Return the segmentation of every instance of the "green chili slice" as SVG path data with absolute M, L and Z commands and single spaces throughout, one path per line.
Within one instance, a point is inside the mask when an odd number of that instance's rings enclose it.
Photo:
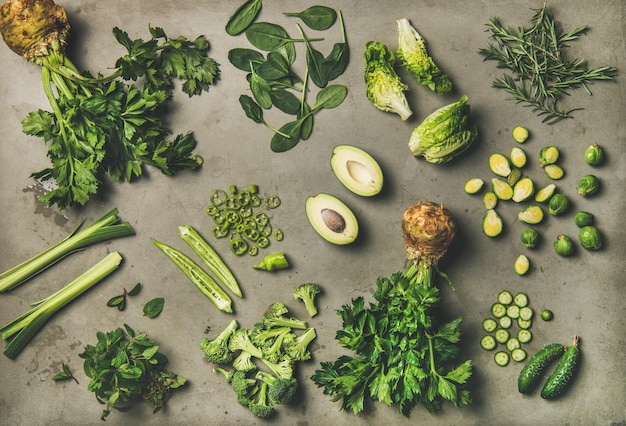
M 274 233 L 274 239 L 277 241 L 282 241 L 284 238 L 284 234 L 282 230 L 281 229 L 277 229 Z
M 265 206 L 269 209 L 273 209 L 278 207 L 281 203 L 281 199 L 276 195 L 272 195 L 265 200 Z
M 252 198 L 252 194 L 247 190 L 243 190 L 238 194 L 237 199 L 241 207 L 242 206 L 246 206 L 250 204 Z
M 261 199 L 258 195 L 254 194 L 253 194 L 250 201 L 250 205 L 254 207 L 257 207 L 261 205 L 262 204 L 262 200 Z
M 268 238 L 264 236 L 260 236 L 257 241 L 257 245 L 261 248 L 265 248 L 269 246 L 270 242 Z
M 258 240 L 261 235 L 257 229 L 258 228 L 246 227 L 245 227 L 243 231 L 243 235 L 247 238 L 253 241 L 254 241 Z
M 251 245 L 248 250 L 248 254 L 251 256 L 256 256 L 258 254 L 258 250 L 259 250 L 257 246 L 253 245 Z
M 227 236 L 229 234 L 228 227 L 224 227 L 220 225 L 216 225 L 212 230 L 212 233 L 215 238 L 223 238 Z
M 226 200 L 228 197 L 227 193 L 223 190 L 219 189 L 215 190 L 213 194 L 211 195 L 210 200 L 211 204 L 218 206 L 223 205 Z
M 206 211 L 205 209 L 207 215 L 212 216 L 214 216 L 218 211 L 218 207 L 212 204 L 208 206 L 207 205 Z
M 269 217 L 263 212 L 259 212 L 254 215 L 254 218 L 257 224 L 261 226 L 267 225 L 269 222 Z
M 245 254 L 248 250 L 248 244 L 243 238 L 239 238 L 230 241 L 230 246 L 233 253 L 238 256 Z

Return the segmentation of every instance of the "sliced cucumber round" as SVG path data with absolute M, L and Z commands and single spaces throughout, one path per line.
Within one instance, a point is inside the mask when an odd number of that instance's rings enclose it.
M 519 314 L 520 308 L 516 305 L 511 305 L 507 307 L 506 315 L 513 319 L 515 319 L 519 318 Z
M 496 348 L 497 344 L 497 343 L 493 336 L 491 335 L 486 335 L 484 336 L 483 336 L 480 342 L 481 347 L 485 350 L 490 351 Z
M 506 311 L 507 309 L 505 305 L 501 303 L 497 302 L 492 305 L 491 310 L 492 315 L 496 318 L 500 318 L 506 315 Z
M 493 332 L 497 329 L 498 325 L 497 321 L 492 318 L 486 318 L 482 323 L 483 330 L 488 333 L 492 333 Z
M 505 315 L 499 319 L 499 324 L 501 328 L 507 329 L 511 327 L 512 325 L 512 321 L 511 317 Z
M 511 352 L 511 357 L 514 361 L 519 362 L 520 362 L 526 359 L 527 354 L 525 350 L 521 348 L 517 348 L 512 351 Z
M 510 336 L 510 332 L 506 329 L 501 328 L 497 330 L 496 330 L 494 334 L 494 337 L 497 342 L 500 343 L 504 344 L 505 343 L 509 340 Z
M 504 305 L 508 305 L 512 303 L 513 301 L 513 296 L 509 291 L 505 290 L 504 290 L 499 293 L 497 298 L 499 303 L 503 304 Z
M 521 343 L 527 343 L 531 341 L 532 339 L 532 334 L 530 330 L 526 329 L 520 329 L 517 334 L 517 338 L 520 342 Z
M 527 306 L 520 308 L 519 315 L 520 318 L 527 321 L 532 319 L 534 313 L 533 309 Z
M 504 367 L 505 366 L 509 363 L 510 357 L 508 353 L 504 351 L 499 351 L 494 354 L 494 361 L 495 361 L 497 365 Z
M 522 308 L 527 306 L 528 304 L 528 298 L 526 294 L 524 293 L 518 293 L 514 296 L 513 301 L 513 303 L 519 307 Z
M 517 349 L 521 347 L 521 344 L 519 340 L 515 337 L 511 337 L 506 343 L 506 348 L 511 352 L 512 352 L 516 349 Z

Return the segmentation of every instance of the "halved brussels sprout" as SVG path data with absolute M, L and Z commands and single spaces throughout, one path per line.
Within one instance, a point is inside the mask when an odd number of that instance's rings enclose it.
M 556 163 L 558 160 L 560 153 L 557 147 L 553 146 L 546 146 L 541 149 L 539 155 L 539 162 L 542 167 L 548 165 Z

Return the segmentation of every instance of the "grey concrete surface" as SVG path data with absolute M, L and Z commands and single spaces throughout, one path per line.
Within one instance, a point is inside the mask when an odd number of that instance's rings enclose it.
M 621 72 L 614 82 L 592 85 L 593 97 L 577 90 L 565 105 L 584 108 L 570 119 L 549 127 L 529 109 L 505 100 L 506 94 L 491 88 L 491 81 L 502 72 L 476 52 L 488 42 L 484 27 L 490 17 L 499 16 L 508 26 L 524 25 L 542 1 L 501 0 L 337 1 L 325 3 L 343 11 L 352 57 L 347 73 L 337 81 L 349 87 L 348 99 L 337 109 L 319 113 L 312 137 L 287 153 L 275 154 L 269 150 L 270 131 L 244 117 L 237 98 L 247 90 L 243 73 L 228 64 L 228 50 L 248 46 L 245 38 L 227 36 L 223 27 L 238 2 L 182 0 L 176 1 L 64 1 L 73 29 L 71 56 L 82 69 L 106 70 L 122 52 L 110 32 L 117 25 L 135 37 L 148 37 L 148 24 L 163 27 L 170 36 L 206 34 L 211 43 L 210 55 L 221 63 L 222 77 L 209 93 L 193 99 L 177 93 L 169 121 L 176 132 L 194 131 L 205 163 L 201 170 L 168 177 L 148 168 L 145 178 L 131 184 L 105 183 L 103 192 L 85 207 L 59 211 L 36 201 L 43 190 L 28 175 L 49 165 L 44 144 L 21 133 L 20 120 L 34 109 L 49 108 L 40 84 L 40 70 L 2 47 L 0 79 L 0 219 L 0 270 L 5 270 L 64 237 L 82 218 L 93 220 L 114 206 L 135 227 L 136 236 L 93 246 L 66 259 L 17 289 L 0 295 L 0 322 L 5 323 L 25 311 L 30 303 L 52 293 L 114 249 L 125 258 L 123 268 L 53 317 L 15 361 L 0 355 L 0 425 L 98 425 L 101 407 L 89 391 L 78 353 L 94 341 L 97 330 L 108 331 L 126 323 L 151 335 L 170 359 L 170 369 L 190 379 L 188 388 L 174 394 L 163 411 L 153 415 L 145 403 L 126 413 L 113 412 L 106 424 L 201 425 L 264 424 L 236 403 L 229 388 L 203 359 L 198 344 L 206 329 L 220 330 L 234 317 L 218 312 L 151 243 L 150 237 L 182 248 L 176 226 L 189 223 L 208 235 L 211 225 L 204 211 L 213 189 L 256 183 L 264 194 L 279 194 L 283 202 L 271 220 L 285 232 L 285 240 L 272 246 L 287 253 L 293 267 L 275 274 L 252 270 L 255 259 L 231 255 L 223 240 L 214 242 L 242 283 L 245 298 L 235 301 L 235 316 L 242 326 L 253 326 L 269 303 L 280 299 L 298 316 L 306 318 L 304 307 L 290 297 L 295 284 L 317 281 L 325 290 L 318 300 L 320 314 L 308 323 L 317 329 L 312 361 L 297 365 L 303 388 L 296 403 L 281 408 L 271 423 L 285 425 L 427 424 L 432 425 L 626 425 L 624 285 L 624 187 L 626 183 L 626 129 L 624 125 L 625 5 L 621 0 L 553 0 L 549 4 L 567 29 L 587 24 L 592 29 L 569 49 L 572 57 L 587 58 L 590 66 L 615 65 Z M 405 257 L 399 221 L 405 208 L 420 199 L 441 202 L 453 212 L 460 233 L 442 267 L 456 284 L 456 292 L 441 283 L 444 311 L 463 316 L 463 355 L 473 361 L 472 405 L 460 409 L 447 404 L 435 415 L 418 406 L 407 419 L 395 408 L 372 402 L 361 416 L 341 411 L 309 378 L 322 361 L 333 360 L 346 352 L 333 339 L 342 322 L 333 311 L 357 296 L 372 297 L 376 278 L 402 269 Z M 532 136 L 523 146 L 530 160 L 525 172 L 541 185 L 549 183 L 537 163 L 538 150 L 549 144 L 560 147 L 566 175 L 556 186 L 571 197 L 575 207 L 564 218 L 548 217 L 539 227 L 544 242 L 535 251 L 525 251 L 517 237 L 524 226 L 515 219 L 520 206 L 511 202 L 498 205 L 506 229 L 500 239 L 489 239 L 481 233 L 484 210 L 480 198 L 464 194 L 463 183 L 471 177 L 491 178 L 486 161 L 492 152 L 508 153 L 515 144 L 509 133 L 516 124 L 528 127 Z M 550 323 L 535 321 L 529 353 L 551 342 L 568 343 L 575 333 L 581 337 L 582 362 L 574 386 L 563 398 L 551 402 L 517 393 L 516 382 L 521 364 L 496 367 L 491 354 L 480 349 L 481 324 L 499 290 L 527 293 L 535 309 L 552 308 L 556 318 Z M 456 91 L 441 98 L 411 81 L 408 96 L 415 116 L 408 122 L 374 108 L 365 97 L 362 54 L 367 40 L 380 40 L 395 48 L 397 17 L 408 17 L 427 39 L 433 56 L 454 81 Z M 432 110 L 457 99 L 463 93 L 468 94 L 480 136 L 472 152 L 453 163 L 439 167 L 411 157 L 406 145 L 413 128 Z M 333 175 L 329 165 L 331 149 L 339 143 L 349 143 L 368 150 L 381 164 L 386 178 L 383 194 L 365 199 L 349 192 Z M 353 209 L 362 227 L 358 243 L 336 247 L 322 240 L 306 222 L 304 199 L 319 192 L 335 194 Z M 593 211 L 606 238 L 605 248 L 597 253 L 579 249 L 572 258 L 561 258 L 552 251 L 552 240 L 561 232 L 576 236 L 573 211 Z M 295 35 L 294 21 L 281 16 L 283 11 L 304 9 L 314 3 L 266 1 L 260 19 L 280 23 Z M 603 184 L 601 194 L 585 200 L 575 194 L 577 178 L 591 171 L 599 176 Z M 107 299 L 140 281 L 145 288 L 122 312 L 106 307 Z M 607 162 L 593 170 L 582 161 L 583 150 L 594 141 L 606 148 Z M 164 312 L 155 320 L 142 317 L 142 304 L 156 296 L 166 297 Z M 533 262 L 529 275 L 521 277 L 512 272 L 513 260 L 525 252 Z M 51 381 L 64 362 L 74 371 L 80 383 Z

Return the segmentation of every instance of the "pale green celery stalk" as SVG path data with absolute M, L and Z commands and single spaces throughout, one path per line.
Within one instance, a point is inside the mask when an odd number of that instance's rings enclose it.
M 1 274 L 0 275 L 0 292 L 5 292 L 21 284 L 49 267 L 66 256 L 89 245 L 104 241 L 126 236 L 134 235 L 134 230 L 128 222 L 121 222 L 118 216 L 118 210 L 114 208 L 103 216 L 82 230 L 77 232 L 82 222 L 64 239 L 38 254 Z
M 30 310 L 0 328 L 0 331 L 3 341 L 13 336 L 5 348 L 4 353 L 9 359 L 15 359 L 20 352 L 51 317 L 59 310 L 106 277 L 112 272 L 117 269 L 122 261 L 122 256 L 116 251 L 111 253 L 99 262 L 63 288 L 40 302 Z

